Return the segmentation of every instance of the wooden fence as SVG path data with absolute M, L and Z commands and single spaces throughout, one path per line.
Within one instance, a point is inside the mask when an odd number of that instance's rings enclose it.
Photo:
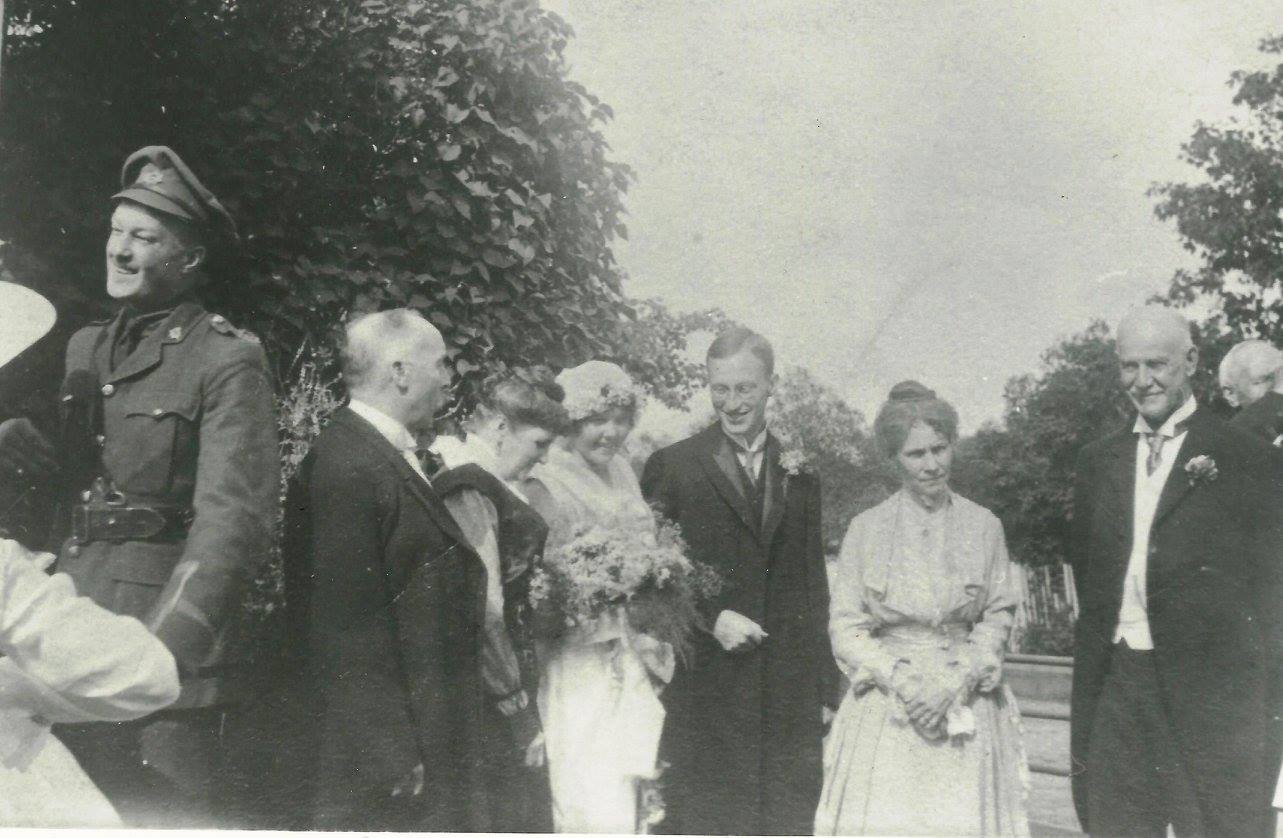
M 1016 565 L 1023 596 L 1016 617 L 1013 648 L 1017 651 L 1025 651 L 1021 642 L 1028 634 L 1031 627 L 1050 628 L 1057 625 L 1071 624 L 1078 616 L 1078 605 L 1072 567 L 1063 563 L 1056 565 L 1032 566 Z

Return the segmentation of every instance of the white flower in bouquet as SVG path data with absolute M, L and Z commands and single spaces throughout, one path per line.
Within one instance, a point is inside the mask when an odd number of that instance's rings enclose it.
M 529 597 L 543 634 L 556 635 L 571 627 L 585 626 L 622 604 L 632 629 L 672 645 L 679 655 L 688 650 L 692 632 L 704 623 L 696 605 L 702 600 L 716 594 L 721 584 L 713 570 L 687 558 L 685 545 L 675 525 L 660 522 L 654 529 L 632 525 L 596 526 L 579 530 L 569 542 L 548 554 L 532 580 Z

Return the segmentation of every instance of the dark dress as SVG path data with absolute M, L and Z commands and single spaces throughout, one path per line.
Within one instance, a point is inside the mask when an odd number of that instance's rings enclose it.
M 759 623 L 770 637 L 754 651 L 727 654 L 710 634 L 701 637 L 688 663 L 680 667 L 663 697 L 668 714 L 660 755 L 672 765 L 661 781 L 668 811 L 664 831 L 723 834 L 811 834 L 821 783 L 822 707 L 833 700 L 838 676 L 828 637 L 828 588 L 820 532 L 819 480 L 806 472 L 788 476 L 780 464 L 778 441 L 769 436 L 759 496 L 747 483 L 720 427 L 713 427 L 654 454 L 646 465 L 641 485 L 646 498 L 680 527 L 695 559 L 715 567 L 727 582 L 721 595 L 705 610 L 711 623 L 724 608 L 735 611 Z
M 495 637 L 486 636 L 489 653 L 482 656 L 483 676 L 490 694 L 483 715 L 483 745 L 485 756 L 482 771 L 489 793 L 488 829 L 497 832 L 552 832 L 551 791 L 546 767 L 528 767 L 523 763 L 527 747 L 541 732 L 536 699 L 538 692 L 538 669 L 528 596 L 531 575 L 541 560 L 548 534 L 548 526 L 537 512 L 495 476 L 473 462 L 435 475 L 432 482 L 478 553 L 496 549 L 503 597 L 503 625 L 497 628 Z M 524 693 L 525 706 L 509 715 L 502 714 L 497 700 L 517 692 Z

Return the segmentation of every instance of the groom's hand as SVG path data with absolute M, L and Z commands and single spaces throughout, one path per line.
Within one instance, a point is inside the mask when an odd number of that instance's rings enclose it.
M 713 631 L 714 636 L 724 649 L 729 652 L 742 652 L 757 647 L 768 635 L 763 628 L 754 621 L 732 610 L 723 610 L 716 620 Z

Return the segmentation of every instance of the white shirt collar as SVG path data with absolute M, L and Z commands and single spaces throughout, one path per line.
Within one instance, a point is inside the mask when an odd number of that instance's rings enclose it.
M 1174 438 L 1178 435 L 1176 426 L 1191 417 L 1197 408 L 1197 402 L 1192 393 L 1187 399 L 1163 424 L 1157 431 L 1153 430 L 1143 415 L 1138 415 L 1132 431 L 1138 434 L 1148 434 L 1156 432 L 1167 438 Z
M 743 437 L 724 432 L 740 449 L 752 454 L 758 453 L 764 450 L 769 428 L 765 426 L 756 437 L 751 444 L 746 444 Z
M 399 451 L 414 451 L 418 445 L 418 441 L 404 424 L 389 416 L 382 411 L 354 398 L 350 402 L 348 406 L 353 412 L 372 425 L 395 448 Z

